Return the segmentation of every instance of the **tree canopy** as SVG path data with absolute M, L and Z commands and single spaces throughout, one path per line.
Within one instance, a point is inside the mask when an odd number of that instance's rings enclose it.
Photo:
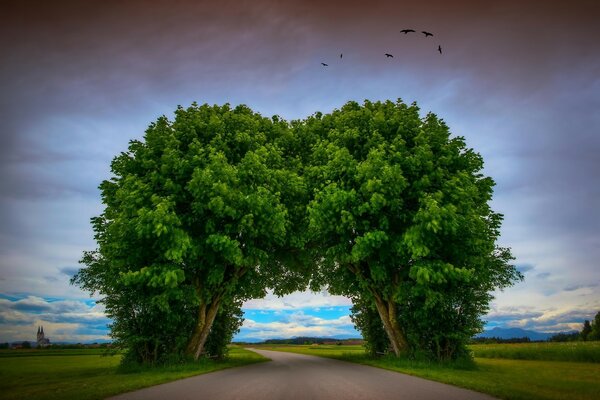
M 266 286 L 277 276 L 287 277 L 280 286 L 294 288 L 294 278 L 273 255 L 297 241 L 292 225 L 294 210 L 288 210 L 304 197 L 302 181 L 293 169 L 278 143 L 287 132 L 287 124 L 263 118 L 246 107 L 193 105 L 187 109 L 178 108 L 173 122 L 162 116 L 148 128 L 143 141 L 132 141 L 128 150 L 115 158 L 111 166 L 113 177 L 100 185 L 105 211 L 93 220 L 98 249 L 85 255 L 83 261 L 88 267 L 81 270 L 74 280 L 85 288 L 103 294 L 108 315 L 113 318 L 112 333 L 131 347 L 131 334 L 140 340 L 139 349 L 154 348 L 154 343 L 163 343 L 166 339 L 151 340 L 146 331 L 160 331 L 188 342 L 185 352 L 197 358 L 201 355 L 213 322 L 222 303 L 234 297 L 238 300 L 264 296 Z M 173 334 L 173 326 L 190 335 Z M 170 348 L 179 348 L 182 343 L 174 343 Z
M 361 324 L 377 328 L 378 322 L 372 320 L 376 314 L 396 355 L 417 348 L 435 353 L 437 357 L 451 357 L 464 342 L 481 328 L 480 317 L 486 312 L 493 290 L 504 287 L 522 277 L 510 263 L 510 251 L 496 246 L 502 216 L 489 208 L 494 181 L 482 175 L 483 159 L 466 145 L 462 137 L 451 137 L 447 126 L 432 113 L 420 118 L 418 106 L 395 102 L 350 102 L 330 114 L 317 113 L 306 119 L 289 123 L 277 117 L 265 118 L 245 107 L 197 105 L 176 109 L 174 121 L 162 116 L 148 128 L 143 141 L 131 141 L 128 151 L 116 156 L 111 165 L 113 176 L 100 185 L 105 210 L 92 221 L 98 248 L 83 255 L 83 267 L 72 281 L 102 296 L 109 316 L 113 319 L 112 334 L 137 360 L 148 361 L 179 351 L 197 358 L 203 353 L 216 317 L 224 314 L 220 327 L 230 333 L 239 327 L 239 304 L 246 299 L 263 296 L 267 287 L 280 294 L 307 287 L 328 287 L 331 292 L 351 296 L 364 317 Z
M 314 149 L 310 172 L 318 182 L 314 199 L 309 203 L 310 229 L 314 240 L 320 244 L 322 280 L 333 292 L 350 296 L 360 294 L 374 301 L 395 354 L 399 354 L 413 347 L 430 348 L 440 357 L 451 357 L 457 348 L 481 328 L 479 317 L 486 312 L 492 290 L 509 285 L 521 276 L 510 263 L 510 251 L 496 246 L 502 216 L 489 207 L 494 181 L 481 173 L 483 162 L 482 157 L 466 146 L 463 138 L 450 136 L 449 128 L 432 113 L 420 118 L 418 106 L 396 102 L 372 103 L 367 101 L 362 105 L 352 102 L 326 116 L 309 118 L 307 122 L 313 130 L 326 132 Z

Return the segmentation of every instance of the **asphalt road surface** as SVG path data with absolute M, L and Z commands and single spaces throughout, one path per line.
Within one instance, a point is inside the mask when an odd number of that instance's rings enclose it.
M 423 400 L 427 399 L 444 400 L 489 400 L 494 398 L 477 392 L 377 368 L 313 356 L 253 349 L 258 353 L 271 359 L 272 361 L 200 375 L 119 395 L 111 398 L 123 400 L 149 399 L 172 400 L 186 399 L 251 400 L 356 400 L 360 399 L 387 400 L 398 399 Z

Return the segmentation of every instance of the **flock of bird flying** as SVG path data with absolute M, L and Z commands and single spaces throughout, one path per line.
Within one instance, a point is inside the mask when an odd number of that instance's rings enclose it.
M 404 29 L 399 32 L 406 34 L 405 35 L 409 33 L 415 33 L 417 32 L 413 29 Z M 431 36 L 431 37 L 435 36 L 431 33 L 426 31 L 421 31 L 421 32 L 426 38 Z M 384 54 L 387 58 L 391 58 L 395 57 L 392 54 L 388 53 L 384 53 Z M 442 49 L 440 44 L 437 49 L 441 56 L 442 52 Z M 326 67 L 330 66 L 326 63 L 322 62 L 321 63 L 322 66 Z M 343 58 L 343 53 L 341 53 L 339 58 Z

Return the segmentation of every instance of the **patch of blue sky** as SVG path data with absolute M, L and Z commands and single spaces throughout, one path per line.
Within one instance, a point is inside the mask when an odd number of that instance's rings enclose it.
M 0 299 L 5 299 L 11 301 L 16 301 L 20 300 L 29 296 L 29 294 L 23 293 L 19 293 L 11 295 L 6 294 L 4 293 L 0 293 Z
M 0 293 L 0 299 L 10 300 L 8 301 L 14 302 L 25 299 L 29 297 L 36 297 L 40 298 L 46 302 L 51 303 L 61 301 L 72 300 L 79 301 L 85 304 L 91 308 L 97 304 L 97 300 L 92 298 L 76 299 L 72 299 L 61 297 L 52 296 L 52 297 L 47 296 L 43 297 L 39 297 L 31 293 L 23 293 L 18 293 L 12 294 Z
M 97 303 L 96 300 L 90 299 L 85 299 L 80 301 L 84 302 L 83 303 L 90 307 L 94 307 Z
M 75 329 L 72 333 L 78 335 L 100 335 L 104 336 L 109 334 L 109 330 L 107 325 L 92 325 L 82 324 Z
M 63 301 L 68 300 L 62 297 L 42 297 L 42 299 L 49 303 L 60 302 L 58 301 Z
M 497 327 L 503 327 L 505 326 L 505 322 L 501 322 L 492 320 L 488 321 L 484 321 L 484 330 L 488 330 Z
M 244 318 L 253 320 L 253 321 L 261 323 L 279 322 L 289 320 L 289 317 L 295 314 L 300 313 L 325 320 L 334 320 L 350 314 L 350 306 L 332 306 L 330 307 L 315 307 L 299 308 L 279 310 L 249 309 L 244 309 Z

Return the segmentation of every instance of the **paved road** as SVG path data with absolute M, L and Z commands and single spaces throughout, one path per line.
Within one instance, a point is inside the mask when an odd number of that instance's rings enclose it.
M 256 400 L 363 400 L 367 399 L 380 400 L 402 399 L 419 400 L 431 399 L 482 400 L 489 400 L 494 398 L 483 394 L 386 370 L 324 358 L 297 354 L 252 349 L 258 353 L 273 360 L 271 361 L 192 377 L 124 394 L 111 398 L 120 400 L 155 399 L 177 400 L 181 399 Z

